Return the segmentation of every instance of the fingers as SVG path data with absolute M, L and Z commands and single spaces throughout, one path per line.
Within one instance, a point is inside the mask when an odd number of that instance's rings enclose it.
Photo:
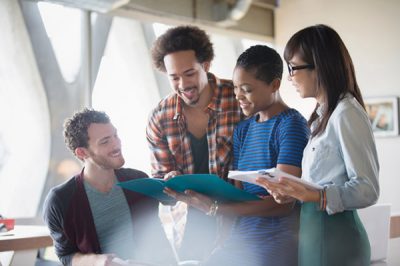
M 170 172 L 165 175 L 164 176 L 164 180 L 168 180 L 180 174 L 178 171 L 172 171 Z
M 263 178 L 257 178 L 256 181 L 259 185 L 263 187 L 271 194 L 271 191 L 276 189 L 280 184 L 276 182 L 271 182 Z
M 294 198 L 280 194 L 276 193 L 273 193 L 273 196 L 276 202 L 280 204 L 284 204 L 286 203 L 293 202 L 294 200 Z
M 116 255 L 114 254 L 104 254 L 99 256 L 102 256 L 100 257 L 100 261 L 102 261 L 104 258 L 104 262 L 102 262 L 99 264 L 96 261 L 95 265 L 100 265 L 110 266 L 114 266 L 115 264 L 113 262 L 114 258 L 116 258 Z
M 314 198 L 315 196 L 312 191 L 302 184 L 288 179 L 280 178 L 275 181 L 270 181 L 263 178 L 257 178 L 256 181 L 259 185 L 265 188 L 274 198 L 276 202 L 281 203 L 287 203 L 292 201 L 296 199 L 303 201 L 307 200 L 310 197 Z
M 190 194 L 189 190 L 186 190 L 184 194 L 176 191 L 167 187 L 162 191 L 165 193 L 169 196 L 175 199 L 175 200 L 184 202 L 188 204 L 192 204 L 192 198 Z
M 184 193 L 180 193 L 171 189 L 166 187 L 163 191 L 165 193 L 171 197 L 172 197 L 178 201 L 181 201 L 198 209 L 202 211 L 207 212 L 210 208 L 210 207 L 213 202 L 210 198 L 200 193 L 190 190 L 185 190 Z
M 185 190 L 184 193 L 186 195 L 189 197 L 193 198 L 200 201 L 209 200 L 209 198 L 203 194 L 197 192 L 192 190 Z
M 281 203 L 285 203 L 287 199 L 285 198 L 287 197 L 291 198 L 296 191 L 296 190 L 297 189 L 292 186 L 292 182 L 285 180 L 281 179 L 274 181 L 270 181 L 263 178 L 257 178 L 256 180 L 258 184 L 265 188 L 274 198 L 276 202 Z
M 164 188 L 163 192 L 169 196 L 179 201 L 182 201 L 186 202 L 183 199 L 182 194 L 175 191 L 167 187 L 165 188 Z

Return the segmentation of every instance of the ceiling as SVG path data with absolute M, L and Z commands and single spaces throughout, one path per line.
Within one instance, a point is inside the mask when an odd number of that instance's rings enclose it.
M 44 0 L 44 1 L 101 13 L 106 13 L 113 16 L 123 16 L 141 20 L 171 24 L 175 25 L 185 23 L 199 25 L 214 31 L 223 32 L 244 36 L 270 40 L 274 37 L 274 10 L 278 5 L 279 0 Z

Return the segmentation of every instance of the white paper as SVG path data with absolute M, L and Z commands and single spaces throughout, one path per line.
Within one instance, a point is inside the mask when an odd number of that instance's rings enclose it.
M 300 178 L 293 175 L 287 173 L 276 168 L 272 168 L 270 169 L 265 169 L 254 171 L 229 171 L 228 178 L 246 182 L 254 184 L 259 185 L 256 181 L 256 177 L 264 178 L 270 181 L 274 182 L 278 182 L 279 178 L 292 180 L 302 184 L 309 188 L 319 190 L 324 188 L 317 184 L 306 181 Z

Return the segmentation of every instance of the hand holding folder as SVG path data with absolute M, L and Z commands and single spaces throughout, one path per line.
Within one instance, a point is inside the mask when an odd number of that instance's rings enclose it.
M 167 180 L 152 178 L 142 178 L 119 183 L 117 185 L 129 190 L 131 190 L 154 198 L 162 202 L 174 201 L 174 199 L 163 192 L 164 188 L 167 187 L 183 194 L 185 190 L 192 190 L 205 195 L 221 202 L 238 201 L 243 201 L 260 200 L 260 198 L 255 195 L 237 188 L 229 183 L 224 181 L 216 175 L 210 174 L 189 174 L 187 175 L 179 175 Z

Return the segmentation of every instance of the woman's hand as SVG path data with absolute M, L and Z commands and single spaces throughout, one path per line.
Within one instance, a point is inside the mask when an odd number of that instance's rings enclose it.
M 292 202 L 296 200 L 296 199 L 290 196 L 283 195 L 276 192 L 272 192 L 271 190 L 270 195 L 272 195 L 275 201 L 280 204 L 284 204 Z
M 212 199 L 200 193 L 190 190 L 185 190 L 184 193 L 180 193 L 173 190 L 169 188 L 165 188 L 163 192 L 172 197 L 178 201 L 181 201 L 206 213 L 210 211 L 211 206 L 214 202 Z
M 277 182 L 270 182 L 263 178 L 257 178 L 256 180 L 259 185 L 265 188 L 268 192 L 274 199 L 277 203 L 282 204 L 283 204 L 295 201 L 296 199 L 292 197 L 287 195 L 281 194 L 273 187 L 270 188 L 269 184 L 271 183 L 273 184 Z
M 266 189 L 274 198 L 278 203 L 284 202 L 285 200 L 289 200 L 289 198 L 294 198 L 304 202 L 319 202 L 320 198 L 320 195 L 318 191 L 310 189 L 303 185 L 297 182 L 287 179 L 280 178 L 278 181 L 269 181 L 265 179 L 261 178 L 257 178 L 256 180 L 258 184 Z

